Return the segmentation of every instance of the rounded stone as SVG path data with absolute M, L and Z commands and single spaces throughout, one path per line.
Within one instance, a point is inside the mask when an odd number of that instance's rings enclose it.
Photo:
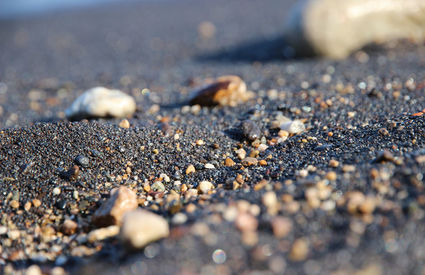
M 119 90 L 112 90 L 102 87 L 95 87 L 85 92 L 77 98 L 65 112 L 66 117 L 71 120 L 79 120 L 85 118 L 110 117 L 115 117 L 119 118 L 126 117 L 134 113 L 136 109 L 136 103 L 133 97 Z

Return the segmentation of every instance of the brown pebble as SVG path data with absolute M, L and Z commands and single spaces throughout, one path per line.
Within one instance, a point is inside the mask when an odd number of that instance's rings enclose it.
M 226 158 L 225 161 L 225 166 L 230 167 L 234 166 L 235 164 L 235 162 L 230 158 Z
M 227 106 L 235 106 L 248 100 L 252 97 L 252 93 L 247 91 L 245 82 L 241 78 L 237 76 L 229 75 L 218 77 L 213 83 L 206 86 L 202 87 L 195 91 L 195 95 L 190 101 L 190 105 L 212 106 L 216 105 Z
M 266 166 L 268 164 L 267 161 L 263 160 L 260 160 L 259 163 L 259 165 L 264 166 Z

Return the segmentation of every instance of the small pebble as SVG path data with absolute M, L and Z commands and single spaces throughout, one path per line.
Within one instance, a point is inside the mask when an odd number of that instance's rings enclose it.
M 230 158 L 226 158 L 225 161 L 225 166 L 230 167 L 234 166 L 235 164 L 235 162 Z
M 253 141 L 261 137 L 261 131 L 257 124 L 254 121 L 250 120 L 246 120 L 242 122 L 240 126 L 242 133 L 243 137 L 250 141 Z
M 258 160 L 255 158 L 251 157 L 247 157 L 242 160 L 242 165 L 247 166 L 254 166 L 258 164 Z
M 112 225 L 110 226 L 105 227 L 98 229 L 93 230 L 88 234 L 87 238 L 89 242 L 92 242 L 101 241 L 105 239 L 113 237 L 119 234 L 120 230 L 120 227 L 116 225 Z
M 248 100 L 253 97 L 252 93 L 247 91 L 247 88 L 245 83 L 240 77 L 231 75 L 225 75 L 217 78 L 213 83 L 200 88 L 193 92 L 194 96 L 190 101 L 190 105 L 215 106 L 213 105 L 229 106 L 233 107 Z
M 285 130 L 286 131 L 290 134 L 298 134 L 306 130 L 303 122 L 299 120 L 292 120 L 294 121 L 285 122 L 280 125 L 281 130 Z
M 163 217 L 146 210 L 138 209 L 127 213 L 124 218 L 120 233 L 120 239 L 132 249 L 139 249 L 144 247 L 148 244 L 155 241 L 168 236 L 169 234 L 169 226 L 167 221 Z
M 126 129 L 130 128 L 130 124 L 128 120 L 126 119 L 124 119 L 120 121 L 119 126 L 120 127 Z
M 187 167 L 185 174 L 186 172 L 186 175 L 188 175 L 195 172 L 196 171 L 195 167 L 191 164 Z
M 208 194 L 209 191 L 213 189 L 214 189 L 214 185 L 211 182 L 207 181 L 201 181 L 198 186 L 198 191 L 199 191 L 203 194 Z
M 74 160 L 77 165 L 84 167 L 88 167 L 89 163 L 89 158 L 85 156 L 81 155 L 79 155 L 74 159 L 76 160 Z

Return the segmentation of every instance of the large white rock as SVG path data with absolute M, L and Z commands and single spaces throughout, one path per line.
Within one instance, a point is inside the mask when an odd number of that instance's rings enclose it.
M 286 38 L 289 45 L 293 47 L 296 52 L 302 54 L 312 54 L 321 55 L 333 58 L 344 58 L 354 51 L 368 44 L 376 42 L 384 42 L 389 40 L 406 38 L 423 42 L 425 35 L 425 0 L 302 0 L 291 10 L 286 30 Z
M 161 216 L 148 211 L 146 210 L 138 209 L 132 211 L 125 214 L 123 222 L 120 233 L 120 237 L 122 241 L 132 249 L 139 249 L 144 247 L 150 243 L 166 237 L 169 235 L 169 226 L 167 221 Z
M 102 87 L 96 87 L 88 90 L 78 97 L 65 112 L 68 119 L 75 120 L 86 118 L 107 117 L 115 117 L 119 118 L 126 117 L 134 113 L 136 109 L 136 103 L 133 97 L 119 90 L 112 90 Z

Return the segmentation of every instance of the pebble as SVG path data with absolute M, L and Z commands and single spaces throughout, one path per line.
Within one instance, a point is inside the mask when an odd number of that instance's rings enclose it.
M 75 221 L 68 219 L 66 220 L 65 220 L 61 227 L 61 232 L 66 235 L 73 235 L 76 231 L 78 227 L 78 225 Z
M 303 122 L 299 120 L 292 120 L 294 121 L 285 122 L 280 125 L 281 130 L 287 131 L 290 134 L 298 134 L 306 130 Z
M 256 231 L 256 230 L 258 226 L 258 220 L 252 215 L 253 214 L 241 212 L 243 213 L 239 213 L 235 220 L 235 225 L 240 231 L 244 232 L 248 231 L 251 232 Z
M 214 82 L 208 85 L 202 87 L 193 92 L 194 94 L 193 98 L 189 101 L 191 105 L 211 106 L 217 105 L 224 106 L 231 106 L 233 107 L 248 100 L 253 97 L 251 92 L 247 91 L 247 87 L 244 81 L 240 77 L 231 75 L 226 75 L 217 78 Z
M 261 137 L 261 131 L 257 124 L 254 121 L 250 120 L 246 120 L 242 122 L 240 126 L 242 133 L 245 139 L 250 140 L 248 141 L 253 141 Z
M 276 238 L 283 238 L 285 237 L 291 232 L 292 228 L 292 222 L 289 218 L 278 216 L 276 217 L 275 217 L 271 220 L 271 224 L 273 233 Z
M 196 170 L 194 166 L 195 165 L 190 164 L 187 168 L 185 173 L 187 174 L 185 175 L 188 175 L 195 172 Z
M 80 166 L 84 167 L 88 167 L 89 165 L 89 161 L 88 157 L 82 155 L 78 155 L 74 160 L 75 163 Z
M 246 157 L 246 151 L 242 148 L 239 149 L 235 151 L 239 159 L 242 160 Z
M 39 266 L 35 265 L 32 265 L 26 269 L 24 273 L 24 275 L 42 275 L 42 272 Z
M 255 158 L 251 157 L 247 157 L 242 160 L 242 165 L 247 166 L 254 166 L 258 164 L 258 160 Z
M 199 191 L 203 194 L 208 194 L 209 191 L 213 189 L 214 189 L 214 185 L 211 182 L 207 181 L 201 181 L 198 186 L 198 191 Z
M 116 225 L 112 225 L 110 226 L 109 226 L 93 230 L 88 234 L 87 239 L 90 242 L 102 241 L 102 240 L 113 237 L 119 234 L 120 230 L 120 227 Z
M 166 190 L 166 189 L 163 183 L 159 181 L 157 181 L 153 183 L 150 187 L 153 191 L 160 192 L 162 192 Z
M 135 193 L 129 189 L 125 187 L 119 187 L 112 190 L 110 194 L 110 198 L 106 201 L 97 209 L 92 218 L 93 223 L 98 227 L 102 227 L 112 225 L 120 225 L 123 217 L 126 212 L 136 209 L 138 206 L 137 197 Z
M 144 247 L 150 243 L 166 237 L 169 235 L 169 226 L 167 221 L 163 217 L 146 210 L 138 209 L 127 213 L 124 218 L 120 233 L 120 239 L 130 248 L 135 249 L 139 249 Z
M 224 164 L 226 165 L 224 166 L 231 167 L 235 165 L 235 162 L 230 158 L 226 158 Z
M 55 194 L 56 196 L 60 194 L 61 193 L 61 189 L 57 187 L 55 187 L 52 192 L 54 196 Z
M 215 166 L 214 165 L 210 163 L 207 163 L 204 165 L 205 169 L 215 169 Z
M 308 255 L 309 251 L 308 243 L 304 239 L 300 238 L 301 239 L 297 239 L 293 244 L 290 253 L 290 259 L 293 261 L 302 261 L 306 259 Z
M 120 121 L 119 126 L 120 127 L 126 129 L 130 128 L 130 124 L 128 120 L 126 119 L 124 119 Z
M 110 117 L 116 117 L 118 118 L 132 115 L 136 110 L 136 103 L 133 97 L 119 90 L 112 90 L 102 87 L 95 87 L 85 92 L 77 98 L 65 112 L 66 117 L 71 120 L 79 120 L 85 118 Z
M 345 58 L 354 51 L 361 48 L 365 45 L 379 41 L 383 42 L 393 40 L 406 38 L 415 41 L 422 41 L 425 34 L 425 2 L 421 0 L 414 0 L 406 2 L 405 0 L 362 0 L 350 1 L 328 0 L 306 0 L 298 3 L 290 12 L 289 20 L 286 25 L 285 38 L 292 49 L 296 50 L 298 54 L 308 55 L 315 54 L 337 59 Z M 323 14 L 326 14 L 327 21 L 323 21 Z

